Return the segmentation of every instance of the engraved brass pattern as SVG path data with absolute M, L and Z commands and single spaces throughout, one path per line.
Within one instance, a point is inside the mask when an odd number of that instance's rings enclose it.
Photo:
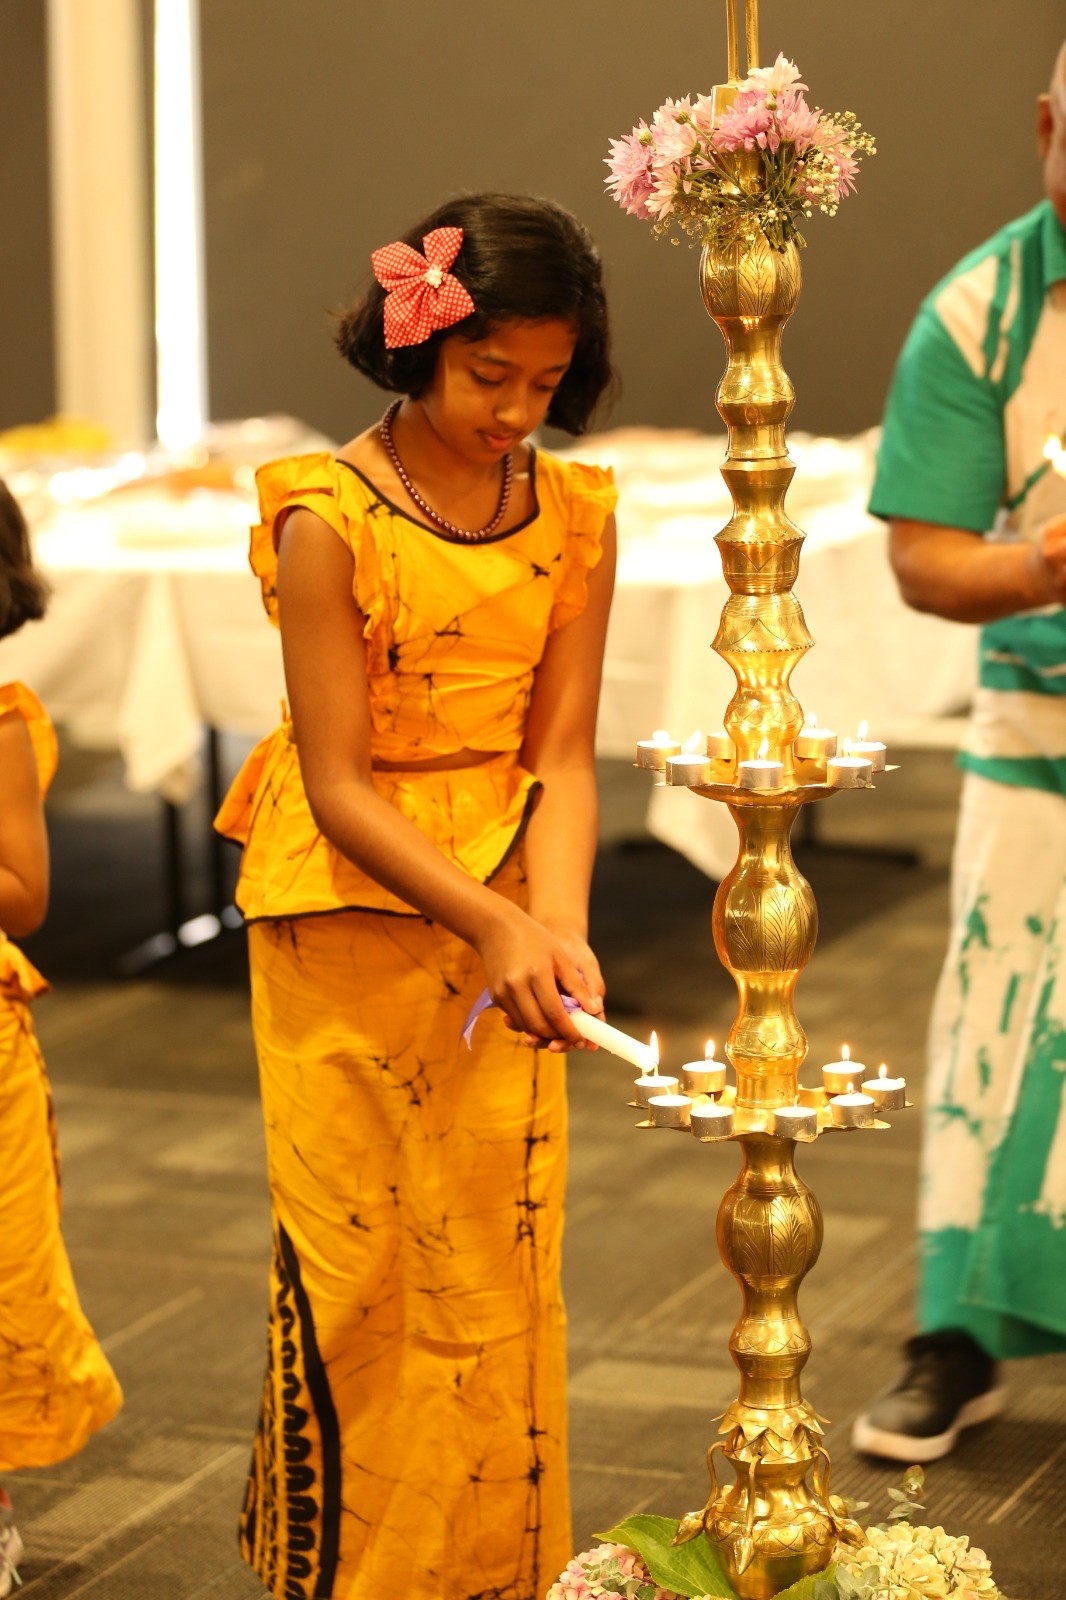
M 784 787 L 760 795 L 718 784 L 701 792 L 727 802 L 739 832 L 738 860 L 716 895 L 713 920 L 715 947 L 738 987 L 738 1011 L 725 1049 L 736 1071 L 736 1100 L 741 1130 L 742 1169 L 721 1203 L 717 1227 L 721 1257 L 740 1285 L 743 1307 L 729 1344 L 740 1378 L 739 1398 L 726 1410 L 708 1457 L 712 1490 L 706 1508 L 683 1519 L 678 1536 L 683 1541 L 704 1529 L 720 1551 L 731 1581 L 743 1600 L 768 1600 L 782 1589 L 829 1564 L 837 1541 L 859 1533 L 829 1493 L 829 1466 L 819 1419 L 802 1397 L 800 1379 L 811 1345 L 796 1304 L 800 1282 L 818 1258 L 823 1225 L 817 1200 L 795 1172 L 793 1142 L 766 1133 L 774 1107 L 797 1103 L 799 1071 L 808 1045 L 794 1008 L 795 987 L 816 943 L 817 916 L 813 893 L 792 859 L 789 833 L 803 803 L 817 796 L 797 785 L 792 748 L 804 716 L 788 681 L 812 642 L 794 593 L 803 536 L 785 512 L 784 499 L 794 471 L 784 436 L 795 393 L 780 360 L 782 331 L 797 302 L 801 274 L 795 245 L 776 253 L 760 235 L 751 244 L 703 251 L 700 275 L 704 302 L 726 341 L 728 365 L 717 392 L 718 410 L 729 429 L 724 471 L 735 511 L 717 538 L 729 592 L 713 646 L 733 670 L 737 686 L 724 718 L 741 760 L 765 754 L 784 763 Z M 734 1483 L 719 1487 L 718 1461 L 733 1467 Z

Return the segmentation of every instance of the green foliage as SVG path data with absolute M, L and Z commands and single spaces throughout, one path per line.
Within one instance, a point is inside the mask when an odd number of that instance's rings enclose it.
M 686 1597 L 709 1595 L 725 1600 L 738 1600 L 727 1578 L 717 1553 L 704 1534 L 676 1547 L 671 1544 L 678 1530 L 679 1520 L 644 1514 L 631 1517 L 605 1533 L 594 1535 L 598 1540 L 622 1544 L 640 1554 L 657 1585 Z
M 889 1513 L 889 1521 L 911 1521 L 915 1512 L 924 1512 L 926 1508 L 920 1499 L 925 1483 L 925 1473 L 919 1465 L 908 1468 L 902 1480 L 901 1488 L 889 1487 L 887 1491 L 889 1497 L 894 1503 Z
M 775 1600 L 840 1600 L 840 1592 L 835 1581 L 835 1568 L 831 1566 L 824 1571 L 807 1576 L 780 1593 Z

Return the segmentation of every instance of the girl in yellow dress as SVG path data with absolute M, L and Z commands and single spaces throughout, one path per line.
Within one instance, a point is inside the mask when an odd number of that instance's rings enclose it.
M 29 1006 L 48 986 L 10 938 L 31 934 L 43 921 L 48 901 L 48 848 L 42 800 L 56 766 L 56 742 L 50 721 L 36 697 L 21 683 L 0 684 L 0 1471 L 51 1465 L 79 1451 L 91 1434 L 111 1419 L 121 1404 L 120 1388 L 81 1309 L 61 1234 L 58 1159 L 49 1088 Z M 4 485 L 0 484 L 0 638 L 43 614 L 44 588 L 32 567 L 27 529 L 21 512 Z M 22 1547 L 17 1531 L 7 1520 L 0 1528 L 0 1597 L 9 1595 Z M 0 1490 L 0 1505 L 9 1508 L 6 1493 Z
M 611 377 L 601 265 L 585 230 L 551 202 L 478 194 L 452 201 L 372 258 L 376 282 L 340 326 L 339 349 L 356 368 L 399 396 L 380 422 L 338 451 L 271 463 L 258 474 L 263 523 L 253 532 L 252 559 L 272 621 L 280 621 L 291 717 L 252 753 L 225 802 L 217 826 L 244 844 L 238 899 L 249 925 L 253 1020 L 261 1074 L 274 1219 L 268 1368 L 241 1532 L 242 1552 L 278 1600 L 539 1600 L 571 1554 L 567 1487 L 564 1318 L 559 1279 L 565 1164 L 565 1053 L 577 1040 L 559 989 L 599 1012 L 604 982 L 587 940 L 587 898 L 597 830 L 593 736 L 613 567 L 615 493 L 607 472 L 558 460 L 522 442 L 542 421 L 580 434 Z M 486 984 L 497 1004 L 465 1048 L 463 1021 Z

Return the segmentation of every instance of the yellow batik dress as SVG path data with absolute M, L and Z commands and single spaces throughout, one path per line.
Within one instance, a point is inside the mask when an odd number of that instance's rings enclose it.
M 29 1005 L 48 985 L 16 946 L 0 930 L 0 1471 L 51 1465 L 77 1452 L 92 1434 L 112 1418 L 121 1405 L 120 1387 L 81 1309 L 60 1228 L 59 1167 L 51 1095 Z M 50 721 L 36 697 L 20 682 L 0 686 L 0 716 L 21 715 L 31 735 L 43 795 L 56 768 L 56 743 Z
M 475 952 L 367 877 L 315 829 L 288 721 L 255 749 L 227 797 L 216 825 L 244 845 L 238 900 L 249 924 L 253 1022 L 261 1075 L 274 1220 L 268 1368 L 241 1532 L 242 1552 L 270 1590 L 285 1600 L 539 1600 L 571 1555 L 566 1461 L 565 1322 L 559 1280 L 565 1169 L 565 1057 L 527 1049 L 489 1012 L 466 1050 L 459 1035 L 485 977 Z M 374 758 L 395 763 L 443 757 L 466 748 L 503 752 L 463 770 L 374 772 L 375 787 L 461 868 L 522 904 L 525 895 L 520 843 L 539 785 L 518 763 L 535 669 L 550 633 L 580 613 L 615 494 L 607 473 L 537 454 L 530 465 L 537 508 L 519 528 L 476 545 L 448 539 L 387 502 L 357 471 L 325 454 L 272 463 L 258 473 L 263 524 L 253 532 L 252 561 L 274 621 L 278 515 L 305 506 L 331 526 L 354 554 L 354 594 L 365 623 Z

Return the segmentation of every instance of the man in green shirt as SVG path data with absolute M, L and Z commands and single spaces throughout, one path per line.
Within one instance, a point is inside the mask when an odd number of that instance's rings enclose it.
M 1037 111 L 1046 200 L 965 258 L 923 303 L 901 355 L 888 403 L 870 510 L 889 522 L 891 561 L 904 599 L 917 609 L 980 625 L 979 686 L 962 761 L 965 774 L 953 873 L 953 930 L 931 1022 L 920 1202 L 919 1334 L 908 1343 L 905 1371 L 855 1423 L 853 1442 L 858 1449 L 908 1462 L 931 1461 L 949 1452 L 963 1427 L 991 1418 L 1003 1405 L 996 1361 L 1066 1348 L 1066 44 Z

